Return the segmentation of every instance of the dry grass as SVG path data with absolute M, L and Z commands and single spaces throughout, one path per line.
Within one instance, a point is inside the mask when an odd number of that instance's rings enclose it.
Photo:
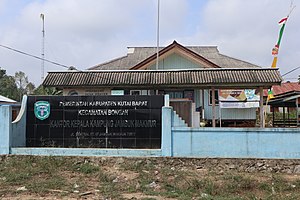
M 262 199 L 300 199 L 300 178 L 292 174 L 283 174 L 267 172 L 263 173 L 256 172 L 252 173 L 240 172 L 233 170 L 218 171 L 208 167 L 208 169 L 199 169 L 192 165 L 182 162 L 173 162 L 177 159 L 153 158 L 106 158 L 64 157 L 45 157 L 23 156 L 7 156 L 0 159 L 0 199 L 34 199 L 38 198 L 47 199 L 78 199 L 82 198 L 91 199 L 215 199 L 245 199 L 249 200 Z

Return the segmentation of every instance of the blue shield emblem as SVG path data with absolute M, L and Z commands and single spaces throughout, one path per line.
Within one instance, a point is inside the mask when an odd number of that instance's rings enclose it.
M 34 111 L 36 118 L 41 119 L 39 120 L 44 120 L 48 118 L 50 114 L 50 106 L 49 102 L 45 101 L 39 101 L 34 104 Z

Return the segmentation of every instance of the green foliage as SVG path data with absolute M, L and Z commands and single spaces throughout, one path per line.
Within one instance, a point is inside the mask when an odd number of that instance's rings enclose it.
M 33 90 L 35 89 L 35 85 L 31 82 L 28 81 L 28 78 L 24 72 L 20 71 L 15 73 L 15 76 L 10 76 L 6 74 L 6 70 L 0 68 L 0 94 L 4 96 L 15 100 L 20 101 L 22 100 L 22 96 L 25 95 L 32 94 Z
M 5 70 L 0 67 L 0 79 L 3 78 L 4 75 L 6 75 L 6 70 Z
M 19 99 L 21 100 L 23 95 L 27 95 L 32 93 L 35 88 L 35 85 L 32 83 L 28 81 L 28 78 L 24 72 L 20 71 L 18 72 L 16 72 L 14 77 L 15 81 L 16 84 L 19 91 L 19 95 L 20 95 Z
M 19 93 L 17 87 L 15 83 L 14 77 L 6 75 L 6 70 L 0 68 L 0 94 L 3 96 L 10 98 L 14 100 L 19 100 Z
M 99 167 L 97 166 L 95 166 L 89 163 L 85 163 L 83 164 L 74 166 L 76 170 L 82 173 L 87 174 L 91 174 L 99 171 Z
M 224 178 L 229 184 L 226 185 L 226 188 L 228 192 L 233 193 L 237 193 L 238 191 L 245 190 L 253 190 L 251 189 L 255 188 L 255 184 L 253 180 L 248 176 L 244 176 L 232 174 L 228 174 L 224 176 Z
M 287 114 L 287 110 L 284 112 L 286 112 L 285 114 L 285 119 L 296 119 L 297 114 L 296 110 L 291 111 L 288 113 Z M 283 116 L 283 112 L 275 112 L 274 114 L 274 118 L 277 119 L 282 119 L 284 118 Z
M 52 87 L 45 87 L 42 85 L 38 86 L 33 92 L 34 95 L 62 95 L 62 91 L 57 89 L 58 88 Z
M 38 193 L 47 192 L 47 190 L 56 189 L 61 189 L 61 188 L 66 186 L 66 182 L 67 182 L 65 178 L 61 176 L 57 175 L 55 175 L 45 179 L 37 179 L 36 181 L 30 182 L 27 186 L 27 187 L 31 192 Z

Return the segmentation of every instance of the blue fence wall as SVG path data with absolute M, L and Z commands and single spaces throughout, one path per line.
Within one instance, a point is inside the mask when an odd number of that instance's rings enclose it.
M 3 154 L 9 154 L 9 152 L 11 145 L 11 134 L 10 134 L 12 131 L 11 122 L 12 114 L 12 110 L 11 106 L 6 105 L 4 106 L 0 106 L 0 155 Z
M 242 128 L 203 128 L 202 130 L 190 128 L 182 128 L 176 127 L 172 129 L 173 140 L 172 145 L 173 152 L 172 156 L 179 157 L 211 157 L 234 158 L 300 158 L 300 135 L 299 130 L 291 129 L 262 129 L 249 129 L 249 130 Z
M 300 159 L 300 128 L 209 128 L 194 128 L 178 126 L 178 118 L 174 117 L 175 115 L 171 107 L 163 107 L 163 119 L 168 118 L 170 115 L 172 120 L 171 124 L 167 123 L 163 123 L 163 134 L 168 136 L 168 148 L 162 149 L 163 156 L 182 157 L 196 157 L 203 158 L 207 157 L 230 158 L 270 158 L 293 159 Z
M 14 125 L 11 121 L 11 108 L 8 106 L 0 106 L 0 154 L 35 155 L 61 155 L 86 156 L 160 156 L 204 158 L 208 157 L 229 158 L 267 158 L 290 159 L 300 159 L 300 128 L 208 128 L 194 128 L 186 127 L 185 123 L 178 117 L 171 107 L 162 107 L 162 142 L 161 149 L 110 149 L 50 148 L 28 148 L 23 144 L 25 132 L 24 126 L 25 126 L 24 118 L 19 118 L 20 120 Z M 11 126 L 20 126 L 14 128 Z

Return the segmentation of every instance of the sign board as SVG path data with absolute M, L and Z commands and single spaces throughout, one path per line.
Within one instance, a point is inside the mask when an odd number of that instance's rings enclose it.
M 28 96 L 27 105 L 26 146 L 33 147 L 78 147 L 101 148 L 160 148 L 161 142 L 161 110 L 164 103 L 164 96 L 132 96 L 128 95 L 122 96 Z
M 236 89 L 232 90 L 219 90 L 219 101 L 259 101 L 260 99 L 260 97 L 259 92 L 254 89 L 241 89 L 239 90 Z
M 221 108 L 254 108 L 259 107 L 259 103 L 260 97 L 259 92 L 254 89 L 234 89 L 230 90 L 219 90 L 219 104 Z

